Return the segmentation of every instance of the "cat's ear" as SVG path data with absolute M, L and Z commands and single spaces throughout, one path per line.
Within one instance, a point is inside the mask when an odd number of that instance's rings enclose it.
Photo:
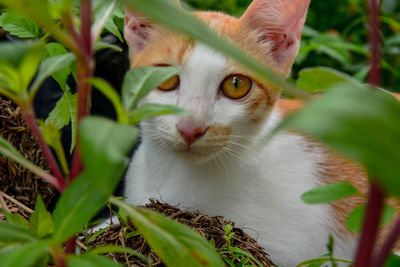
M 242 22 L 249 27 L 256 30 L 261 33 L 259 41 L 266 42 L 264 41 L 271 42 L 272 48 L 272 54 L 276 65 L 280 68 L 291 68 L 291 67 L 298 52 L 300 44 L 301 33 L 305 20 L 310 0 L 254 0 L 248 8 L 241 18 Z
M 152 22 L 147 18 L 141 16 L 130 9 L 125 7 L 124 28 L 124 36 L 126 41 L 128 45 L 133 51 L 137 52 L 143 49 L 148 42 L 150 41 L 152 33 L 154 30 L 154 26 Z

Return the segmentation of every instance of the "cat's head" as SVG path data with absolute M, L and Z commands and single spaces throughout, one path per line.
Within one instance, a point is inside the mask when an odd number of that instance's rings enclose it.
M 249 72 L 235 62 L 212 49 L 187 37 L 172 32 L 159 25 L 154 24 L 149 20 L 130 11 L 125 12 L 125 37 L 131 49 L 131 61 L 132 67 L 148 65 L 156 65 L 160 66 L 177 65 L 181 66 L 180 73 L 153 90 L 142 102 L 147 103 L 155 103 L 176 105 L 190 112 L 187 116 L 170 115 L 153 118 L 142 123 L 143 136 L 162 149 L 169 149 L 195 162 L 202 162 L 220 156 L 238 153 L 246 148 L 261 127 L 267 120 L 270 113 L 280 94 L 253 78 Z M 310 0 L 254 0 L 240 19 L 216 12 L 195 12 L 195 15 L 205 22 L 214 30 L 226 36 L 250 54 L 262 60 L 282 75 L 289 75 L 293 63 L 298 52 L 301 32 Z

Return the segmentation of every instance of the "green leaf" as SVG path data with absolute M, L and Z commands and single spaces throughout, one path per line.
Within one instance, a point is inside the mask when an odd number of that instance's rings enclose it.
M 361 232 L 366 206 L 367 205 L 363 204 L 357 207 L 350 213 L 348 219 L 347 217 L 346 225 L 349 230 L 355 232 Z M 381 226 L 387 225 L 393 218 L 396 212 L 396 211 L 393 207 L 389 205 L 385 205 L 382 214 L 380 225 Z
M 128 112 L 135 108 L 139 101 L 152 90 L 169 78 L 174 75 L 178 74 L 180 70 L 179 66 L 162 67 L 148 66 L 140 67 L 128 71 L 125 76 L 123 85 L 122 90 L 122 97 L 124 106 L 126 111 Z
M 40 64 L 45 47 L 46 46 L 42 43 L 40 42 L 35 45 L 31 47 L 23 58 L 19 67 L 19 71 L 21 76 L 22 82 L 22 90 L 27 90 L 32 79 L 36 73 Z
M 30 18 L 38 24 L 49 32 L 51 32 L 53 37 L 62 43 L 67 47 L 71 48 L 72 44 L 71 40 L 68 34 L 61 29 L 54 21 L 50 14 L 50 10 L 55 10 L 52 8 L 56 3 L 51 4 L 50 1 L 44 0 L 26 1 L 28 0 L 0 0 L 0 4 L 4 5 L 11 9 L 19 12 L 23 15 Z
M 1 222 L 0 220 L 0 241 L 7 243 L 24 242 L 30 242 L 35 241 L 38 239 L 37 238 L 32 232 L 28 231 L 26 227 L 18 224 L 14 224 L 10 222 Z
M 384 267 L 396 267 L 400 266 L 400 256 L 393 254 L 391 254 L 385 264 Z
M 35 263 L 43 256 L 48 253 L 49 249 L 48 242 L 46 241 L 39 241 L 35 242 L 32 242 L 16 248 L 5 254 L 0 257 L 1 267 L 27 267 L 36 266 Z
M 71 53 L 67 53 L 69 54 L 58 55 L 50 57 L 44 59 L 39 68 L 37 77 L 31 87 L 30 86 L 31 90 L 30 94 L 32 98 L 35 95 L 40 86 L 49 76 L 53 75 L 53 77 L 60 85 L 61 89 L 66 90 L 66 81 L 68 76 L 71 72 L 68 67 L 71 63 L 75 61 L 75 56 Z
M 24 226 L 27 230 L 28 228 L 28 221 L 24 218 L 21 216 L 17 214 L 12 214 L 8 212 L 5 210 L 1 210 L 1 211 L 6 217 L 8 222 L 19 225 Z
M 18 41 L 16 42 L 6 42 L 0 43 L 0 61 L 2 64 L 6 64 L 13 67 L 13 68 L 17 69 L 20 65 L 27 52 L 33 47 L 39 43 L 35 42 L 30 42 Z
M 94 48 L 96 50 L 105 49 L 107 48 L 112 49 L 116 51 L 121 52 L 123 51 L 122 48 L 116 45 L 110 44 L 111 43 L 106 43 L 101 41 L 97 41 Z
M 81 151 L 85 165 L 85 170 L 81 173 L 77 179 L 72 182 L 57 202 L 56 208 L 53 214 L 55 226 L 54 239 L 57 242 L 62 242 L 80 231 L 83 226 L 106 204 L 108 198 L 112 193 L 124 171 L 129 161 L 125 155 L 129 152 L 135 141 L 138 135 L 138 130 L 131 126 L 118 124 L 114 121 L 98 117 L 88 117 L 83 120 L 80 125 L 80 145 Z
M 121 34 L 117 26 L 113 20 L 112 17 L 109 17 L 106 21 L 104 27 L 105 25 L 105 29 L 109 31 L 109 32 L 113 34 L 123 43 L 124 43 L 124 39 L 123 39 Z
M 51 72 L 52 76 L 57 82 L 63 91 L 67 90 L 66 83 L 68 78 L 71 73 L 71 64 L 75 59 L 75 55 L 67 51 L 64 46 L 59 43 L 53 43 L 55 42 L 46 44 L 46 50 L 44 55 L 44 59 L 54 58 L 49 64 L 45 61 L 43 62 L 44 66 L 48 72 Z M 47 74 L 47 78 L 49 74 L 45 73 Z
M 298 80 L 296 85 L 300 88 L 308 92 L 313 92 L 324 91 L 332 86 L 336 83 L 343 82 L 352 84 L 357 86 L 361 84 L 356 80 L 346 74 L 330 68 L 324 67 L 316 67 L 314 68 L 307 68 L 300 71 Z
M 308 94 L 285 81 L 286 79 L 266 66 L 265 63 L 251 57 L 251 56 L 225 37 L 214 31 L 207 25 L 202 22 L 197 18 L 177 5 L 172 1 L 146 0 L 147 1 L 124 0 L 124 2 L 139 13 L 152 18 L 164 26 L 172 28 L 200 41 L 205 44 L 216 49 L 222 53 L 248 69 L 258 81 L 268 86 L 273 89 L 279 90 L 283 90 L 286 94 L 306 99 L 310 97 Z
M 146 262 L 148 261 L 146 257 L 142 254 L 135 250 L 125 247 L 123 247 L 115 245 L 105 245 L 107 246 L 96 247 L 87 251 L 87 254 L 96 255 L 100 254 L 115 253 L 125 253 L 137 257 Z
M 360 232 L 361 228 L 362 228 L 362 224 L 364 217 L 366 206 L 367 205 L 363 204 L 354 209 L 349 215 L 346 221 L 346 227 L 351 231 L 356 232 Z
M 124 266 L 109 259 L 102 257 L 94 255 L 83 255 L 77 256 L 73 255 L 69 255 L 67 258 L 67 266 L 70 267 L 122 267 Z
M 90 83 L 97 89 L 101 92 L 110 100 L 113 105 L 117 115 L 118 121 L 119 123 L 126 124 L 128 123 L 128 116 L 124 109 L 124 108 L 121 102 L 120 97 L 114 88 L 108 82 L 103 79 L 94 77 L 88 79 L 89 84 Z
M 347 84 L 337 84 L 323 96 L 313 101 L 306 107 L 299 112 L 289 117 L 280 125 L 277 129 L 287 128 L 297 130 L 315 137 L 329 145 L 335 150 L 364 164 L 371 177 L 376 177 L 377 181 L 391 194 L 400 195 L 400 168 L 400 159 L 399 155 L 400 147 L 400 103 L 394 96 L 383 90 L 366 87 L 354 87 Z
M 136 208 L 126 203 L 115 198 L 111 198 L 112 204 L 116 205 L 123 209 L 127 212 L 135 226 L 144 237 L 151 247 L 166 265 L 171 267 L 190 266 L 194 267 L 197 266 L 225 266 L 222 260 L 216 252 L 214 247 L 211 246 L 208 241 L 203 238 L 196 232 L 187 226 L 179 223 L 160 214 L 146 209 Z
M 16 36 L 20 38 L 32 38 L 39 37 L 39 28 L 36 23 L 29 19 L 15 12 L 6 12 L 0 15 L 0 27 L 1 27 L 10 34 Z
M 316 204 L 327 203 L 342 199 L 353 195 L 357 193 L 357 189 L 349 183 L 345 182 L 338 182 L 336 183 L 328 184 L 314 188 L 302 194 L 301 198 L 305 203 L 310 204 Z
M 182 115 L 189 114 L 188 112 L 178 107 L 171 105 L 149 104 L 145 104 L 133 110 L 129 113 L 129 123 L 131 124 L 135 124 L 141 121 L 142 120 L 161 115 L 174 114 L 178 114 Z
M 54 229 L 54 225 L 52 216 L 51 215 L 47 210 L 43 201 L 39 194 L 36 200 L 34 212 L 31 215 L 29 219 L 30 223 L 30 229 L 34 232 L 40 237 L 43 237 L 47 235 L 52 233 Z
M 72 136 L 70 152 L 72 153 L 72 151 L 75 145 L 76 140 L 77 124 L 76 120 L 77 108 L 77 94 L 72 94 L 68 91 L 66 91 L 61 98 L 57 101 L 56 106 L 50 113 L 48 118 L 46 120 L 45 124 L 53 123 L 57 127 L 58 131 L 71 122 L 71 128 Z

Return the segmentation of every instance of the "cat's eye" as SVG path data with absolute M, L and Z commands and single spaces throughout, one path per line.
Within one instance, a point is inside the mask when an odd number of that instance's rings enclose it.
M 162 83 L 158 86 L 159 89 L 165 91 L 171 91 L 177 88 L 180 83 L 180 79 L 178 75 L 174 75 Z
M 249 77 L 239 74 L 232 74 L 234 75 L 227 76 L 222 82 L 220 86 L 220 89 L 225 96 L 232 99 L 240 99 L 246 96 L 250 92 L 252 85 L 252 81 Z

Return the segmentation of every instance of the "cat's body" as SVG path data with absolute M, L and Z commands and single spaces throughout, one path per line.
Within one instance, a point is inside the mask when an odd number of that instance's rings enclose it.
M 276 135 L 267 143 L 266 136 L 286 113 L 299 106 L 298 102 L 279 100 L 279 93 L 256 81 L 240 66 L 210 48 L 164 29 L 128 11 L 125 21 L 125 36 L 133 52 L 132 67 L 147 65 L 181 65 L 177 86 L 167 82 L 167 89 L 155 89 L 142 102 L 178 105 L 192 113 L 186 116 L 164 116 L 146 120 L 141 124 L 142 142 L 131 163 L 127 175 L 125 195 L 132 204 L 144 204 L 150 197 L 189 209 L 197 209 L 211 215 L 223 215 L 245 229 L 265 247 L 276 264 L 286 267 L 294 266 L 300 262 L 326 253 L 329 233 L 335 237 L 335 256 L 351 258 L 354 252 L 357 237 L 344 229 L 344 217 L 361 201 L 357 198 L 334 205 L 306 205 L 300 199 L 301 194 L 316 186 L 340 180 L 356 181 L 358 189 L 365 193 L 366 185 L 363 172 L 356 166 L 326 152 L 324 148 L 309 139 L 298 134 L 285 132 Z M 214 11 L 195 13 L 212 28 L 228 37 L 255 56 L 265 61 L 279 73 L 288 75 L 298 50 L 300 36 L 309 0 L 255 0 L 240 20 Z M 242 98 L 222 89 L 227 79 L 238 89 L 251 79 L 251 87 Z

